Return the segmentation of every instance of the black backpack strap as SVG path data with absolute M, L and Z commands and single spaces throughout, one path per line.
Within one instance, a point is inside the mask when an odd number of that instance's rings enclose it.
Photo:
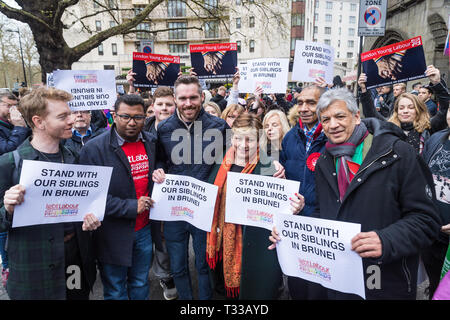
M 19 182 L 20 178 L 19 173 L 19 166 L 21 159 L 19 152 L 16 150 L 15 149 L 12 153 L 15 165 L 12 177 L 12 180 L 14 184 Z

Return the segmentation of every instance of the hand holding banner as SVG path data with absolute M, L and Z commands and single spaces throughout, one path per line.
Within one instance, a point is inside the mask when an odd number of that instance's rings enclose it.
M 133 72 L 136 73 L 135 77 L 134 87 L 139 88 L 155 88 L 160 85 L 173 87 L 180 71 L 180 56 L 174 56 L 154 54 L 133 52 Z
M 228 77 L 232 78 L 236 71 L 237 61 L 237 43 L 222 43 L 220 44 L 208 44 L 190 45 L 191 60 L 191 64 L 199 79 L 218 78 Z
M 239 83 L 239 92 L 253 93 L 257 86 L 261 86 L 265 94 L 278 93 L 285 93 L 288 79 L 289 59 L 264 58 L 266 59 L 258 59 L 248 60 L 246 64 L 240 64 L 241 79 Z
M 300 182 L 270 177 L 266 176 L 242 174 L 243 173 L 228 172 L 227 179 L 226 207 L 225 222 L 230 223 L 260 227 L 271 230 L 274 224 L 274 216 L 279 213 L 292 214 L 290 198 L 299 190 Z
M 368 90 L 376 87 L 395 84 L 401 82 L 409 81 L 425 77 L 426 65 L 421 36 L 418 36 L 401 42 L 362 53 L 361 57 L 361 61 L 363 65 L 363 69 L 367 76 L 367 81 L 366 86 Z
M 276 228 L 282 240 L 276 244 L 278 259 L 283 273 L 289 276 L 301 278 L 313 282 L 318 283 L 327 288 L 347 293 L 353 293 L 365 298 L 365 291 L 362 259 L 357 253 L 351 250 L 351 239 L 360 232 L 361 225 L 357 224 L 293 215 L 279 214 L 276 218 Z
M 93 70 L 89 71 L 77 70 L 57 70 L 53 72 L 53 81 L 54 87 L 68 92 L 72 94 L 74 98 L 71 102 L 67 102 L 72 111 L 107 109 L 109 109 L 113 107 L 117 97 L 115 78 L 115 74 L 113 70 Z
M 150 219 L 164 221 L 185 221 L 204 231 L 210 232 L 214 214 L 214 210 L 218 187 L 212 184 L 206 183 L 191 177 L 185 176 L 166 174 L 166 178 L 164 182 L 160 184 L 155 183 L 151 197 L 155 202 L 153 207 L 150 211 Z
M 68 164 L 53 163 L 38 161 L 24 160 L 19 184 L 25 187 L 25 200 L 22 204 L 15 207 L 12 228 L 32 225 L 71 222 L 81 222 L 87 213 L 92 213 L 102 222 L 104 215 L 107 195 L 112 171 L 112 167 L 87 166 Z
M 292 74 L 292 80 L 307 82 L 314 82 L 316 78 L 321 77 L 325 79 L 326 83 L 332 83 L 334 68 L 334 49 L 330 46 L 320 43 L 298 40 L 296 41 L 294 62 Z

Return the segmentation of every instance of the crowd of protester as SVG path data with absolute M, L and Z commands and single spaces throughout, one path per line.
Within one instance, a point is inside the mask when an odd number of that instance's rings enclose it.
M 223 86 L 209 90 L 202 88 L 194 73 L 179 76 L 174 88 L 160 87 L 152 92 L 140 92 L 133 87 L 133 71 L 128 72 L 128 94 L 119 95 L 112 111 L 114 123 L 109 124 L 107 114 L 101 110 L 71 112 L 67 104 L 72 95 L 57 89 L 44 87 L 25 92 L 19 97 L 9 93 L 0 93 L 0 251 L 2 259 L 2 279 L 11 299 L 89 299 L 98 268 L 102 282 L 104 298 L 114 300 L 135 299 L 144 300 L 149 298 L 149 273 L 152 268 L 162 287 L 165 299 L 194 299 L 189 263 L 189 240 L 191 236 L 198 282 L 198 299 L 210 300 L 215 292 L 229 299 L 278 299 L 283 285 L 283 276 L 274 249 L 280 238 L 275 228 L 271 233 L 265 229 L 224 223 L 227 172 L 265 175 L 299 181 L 301 187 L 291 200 L 293 214 L 350 222 L 361 223 L 361 232 L 352 241 L 352 249 L 362 257 L 365 270 L 373 263 L 381 267 L 383 286 L 378 290 L 365 289 L 367 299 L 416 299 L 418 268 L 423 262 L 429 281 L 428 295 L 431 299 L 439 284 L 442 267 L 449 244 L 450 221 L 444 221 L 450 210 L 450 132 L 449 90 L 438 69 L 430 65 L 426 70 L 427 84 L 415 83 L 408 94 L 406 83 L 366 90 L 367 76 L 362 73 L 358 81 L 360 105 L 338 76 L 329 85 L 322 79 L 289 89 L 283 94 L 265 94 L 260 86 L 252 93 L 239 92 L 240 73 L 236 72 L 230 90 Z M 25 190 L 18 183 L 23 159 L 60 163 L 109 166 L 114 168 L 106 204 L 105 217 L 101 223 L 94 215 L 86 215 L 83 222 L 12 228 L 14 207 L 24 201 Z M 154 201 L 150 197 L 153 184 L 164 182 L 165 174 L 186 175 L 219 186 L 211 232 L 206 232 L 182 221 L 161 222 L 148 219 Z M 226 137 L 226 130 L 232 129 L 231 142 L 223 141 L 224 157 L 213 164 L 178 161 L 172 157 L 177 143 L 171 139 L 174 131 L 182 129 L 192 136 L 197 122 L 202 124 L 201 133 L 213 128 Z M 318 284 L 295 277 L 287 277 L 287 288 L 291 299 L 354 299 L 358 297 L 325 288 Z M 74 264 L 81 266 L 82 280 L 80 288 L 68 289 L 66 267 Z M 128 159 L 141 159 L 134 164 Z

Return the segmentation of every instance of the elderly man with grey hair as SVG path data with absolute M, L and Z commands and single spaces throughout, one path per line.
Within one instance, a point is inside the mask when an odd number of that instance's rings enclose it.
M 437 209 L 433 203 L 435 195 L 432 176 L 427 166 L 410 145 L 403 140 L 403 133 L 395 125 L 372 118 L 361 120 L 360 113 L 355 100 L 351 93 L 345 89 L 332 89 L 323 94 L 318 103 L 316 111 L 328 140 L 325 149 L 316 164 L 316 193 L 318 205 L 313 217 L 361 224 L 361 233 L 355 235 L 351 242 L 351 249 L 362 257 L 365 279 L 366 299 L 416 299 L 416 294 L 419 251 L 428 246 L 437 238 L 441 223 Z M 326 289 L 328 299 L 359 299 L 356 295 Z M 270 240 L 275 243 L 280 238 L 274 229 Z

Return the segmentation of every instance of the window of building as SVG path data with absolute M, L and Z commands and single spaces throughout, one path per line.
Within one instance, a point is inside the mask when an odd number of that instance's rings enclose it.
M 338 47 L 339 49 L 341 45 L 341 41 L 339 40 L 338 40 Z
M 314 26 L 314 33 L 318 33 L 318 26 Z
M 236 18 L 236 28 L 239 29 L 241 28 L 241 18 Z
M 96 31 L 101 31 L 102 27 L 101 26 L 101 21 L 97 20 L 95 22 L 96 27 Z
M 218 0 L 204 0 L 204 3 L 205 7 L 213 8 L 217 8 L 218 6 Z
M 255 27 L 255 17 L 253 16 L 252 15 L 249 19 L 249 27 L 251 28 Z
M 349 48 L 353 48 L 354 46 L 354 40 L 348 40 L 348 46 Z
M 325 17 L 325 21 L 328 22 L 332 22 L 332 15 L 330 14 L 326 14 Z
M 116 55 L 118 54 L 117 49 L 117 45 L 116 43 L 112 43 L 112 55 Z
M 114 9 L 118 7 L 117 2 L 116 0 L 108 0 L 108 7 Z
M 168 3 L 168 17 L 185 17 L 186 15 L 186 4 L 184 1 L 176 0 L 169 0 Z
M 348 35 L 350 36 L 354 36 L 355 34 L 355 29 L 353 28 L 349 28 L 348 31 Z
M 249 45 L 249 52 L 253 53 L 254 51 L 255 53 L 255 40 L 250 40 Z
M 205 34 L 205 38 L 218 38 L 219 36 L 219 22 L 216 20 L 211 21 L 205 22 L 204 26 Z
M 187 30 L 182 28 L 187 28 L 187 22 L 168 22 L 169 35 L 169 39 L 187 39 Z
M 330 35 L 331 33 L 331 27 L 325 27 L 325 34 Z
M 347 52 L 347 58 L 353 58 L 353 53 L 351 52 Z
M 93 2 L 93 7 L 95 8 L 99 8 L 99 6 L 97 2 Z
M 98 55 L 104 55 L 103 44 L 100 44 L 98 47 Z
M 149 39 L 150 37 L 150 33 L 144 32 L 137 32 L 136 34 L 136 38 L 139 39 Z M 137 25 L 136 29 L 139 30 L 145 30 L 150 31 L 150 24 L 148 23 L 142 23 L 138 25 Z
M 239 41 L 236 41 L 237 45 L 237 52 L 240 53 L 241 53 L 241 41 L 237 40 Z
M 236 0 L 236 5 L 241 5 L 242 4 L 241 0 Z
M 325 39 L 324 42 L 326 45 L 331 45 L 331 40 L 329 39 Z
M 337 53 L 337 58 L 340 58 L 340 52 L 338 50 L 337 52 L 336 55 Z
M 305 19 L 305 15 L 302 13 L 298 13 L 296 14 L 292 14 L 292 26 L 304 26 Z
M 188 51 L 188 44 L 186 43 L 182 44 L 169 44 L 169 52 L 172 53 L 187 53 Z
M 112 28 L 116 26 L 118 24 L 114 21 L 110 21 L 109 26 L 110 24 L 110 28 Z
M 356 22 L 356 17 L 354 16 L 349 16 L 349 23 L 351 24 L 355 24 Z
M 333 3 L 331 1 L 327 1 L 326 4 L 326 9 L 333 9 Z
M 104 65 L 104 70 L 115 70 L 115 66 L 113 65 Z
M 315 8 L 319 8 L 319 1 L 316 0 L 315 3 Z
M 357 7 L 357 4 L 353 3 L 351 3 L 350 6 L 350 11 L 356 11 Z

